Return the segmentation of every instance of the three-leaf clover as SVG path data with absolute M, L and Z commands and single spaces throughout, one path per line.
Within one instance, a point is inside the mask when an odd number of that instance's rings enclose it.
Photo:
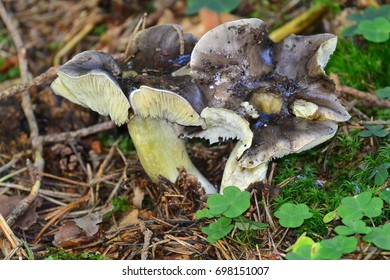
M 224 237 L 231 232 L 234 227 L 232 223 L 231 225 L 232 219 L 224 217 L 220 217 L 217 221 L 201 229 L 202 232 L 208 235 L 207 240 L 211 243 L 213 243 Z
M 382 190 L 379 195 L 379 197 L 385 201 L 389 204 L 390 204 L 390 188 L 385 188 L 387 189 Z
M 310 238 L 306 237 L 303 243 L 292 252 L 286 254 L 286 259 L 291 260 L 335 260 L 340 259 L 343 254 L 350 253 L 356 250 L 358 240 L 354 237 L 337 236 L 331 239 L 323 240 L 320 242 L 314 243 Z
M 372 197 L 372 192 L 364 192 L 360 194 L 353 197 L 346 197 L 341 200 L 341 204 L 337 210 L 340 217 L 346 220 L 359 220 L 364 216 L 371 217 L 375 217 L 380 215 L 382 211 L 383 204 L 383 200 L 378 197 Z
M 378 228 L 372 228 L 372 231 L 362 238 L 367 242 L 371 242 L 375 244 L 378 247 L 385 250 L 390 250 L 390 223 L 388 223 Z
M 200 9 L 205 8 L 220 13 L 226 12 L 224 13 L 230 12 L 237 8 L 240 4 L 240 0 L 187 0 L 187 5 L 188 7 L 185 12 L 188 14 L 193 14 L 197 13 Z
M 356 234 L 367 234 L 371 232 L 371 228 L 366 226 L 365 222 L 360 220 L 347 220 L 343 219 L 342 221 L 344 225 L 342 225 L 338 226 L 334 229 L 337 234 L 346 236 Z
M 387 41 L 389 39 L 390 27 L 390 5 L 383 5 L 379 8 L 373 7 L 369 7 L 365 9 L 363 13 L 359 13 L 351 14 L 347 17 L 348 20 L 355 21 L 357 24 L 350 26 L 343 30 L 342 35 L 345 36 L 351 36 L 359 34 L 363 36 L 366 40 L 378 43 Z
M 224 237 L 231 232 L 235 225 L 238 229 L 245 230 L 257 230 L 266 228 L 266 224 L 249 220 L 241 215 L 250 207 L 250 193 L 246 191 L 241 191 L 238 187 L 230 186 L 223 189 L 223 195 L 217 194 L 210 195 L 207 201 L 208 208 L 196 211 L 196 219 L 219 217 L 218 220 L 203 228 L 202 227 L 202 232 L 208 235 L 207 240 L 212 243 Z
M 250 204 L 250 193 L 246 191 L 241 191 L 238 187 L 229 186 L 223 190 L 223 195 L 219 194 L 214 194 L 210 196 L 207 200 L 207 205 L 209 206 L 209 210 L 211 214 L 218 215 L 222 214 L 229 218 L 234 218 L 239 216 L 243 213 L 249 208 Z
M 386 88 L 378 89 L 376 92 L 377 97 L 380 98 L 385 99 L 387 99 L 385 98 L 390 99 L 390 87 L 384 87 Z
M 284 227 L 294 228 L 302 225 L 305 219 L 312 218 L 313 214 L 309 212 L 309 209 L 307 205 L 303 204 L 299 204 L 285 203 L 273 214 L 278 218 L 279 218 L 279 223 Z
M 355 32 L 355 34 L 363 35 L 364 38 L 369 41 L 377 43 L 385 42 L 389 39 L 390 27 L 390 22 L 386 18 L 380 17 L 370 21 L 363 21 L 359 23 Z
M 335 238 L 323 240 L 319 243 L 315 243 L 312 247 L 312 259 L 327 260 L 335 260 L 340 259 L 343 254 L 350 253 L 355 251 L 358 243 L 358 240 L 354 237 L 336 236 Z
M 372 137 L 370 136 L 384 137 L 388 135 L 389 133 L 390 132 L 384 129 L 384 125 L 365 125 L 365 128 L 368 130 L 365 130 L 359 133 L 359 136 L 364 137 Z
M 286 254 L 286 259 L 289 260 L 311 260 L 311 253 L 312 245 L 310 245 L 306 244 L 298 248 L 295 252 L 291 252 Z
M 388 170 L 390 167 L 390 163 L 386 163 L 382 164 L 373 170 L 371 177 L 372 175 L 374 178 L 374 182 L 377 186 L 381 185 L 388 179 L 389 175 Z

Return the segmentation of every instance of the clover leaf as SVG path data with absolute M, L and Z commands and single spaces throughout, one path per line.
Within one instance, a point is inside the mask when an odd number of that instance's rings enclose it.
M 386 181 L 389 176 L 389 174 L 387 170 L 385 169 L 379 169 L 376 174 L 374 179 L 375 185 L 381 185 Z
M 196 213 L 196 218 L 199 219 L 207 218 L 211 218 L 215 217 L 215 215 L 210 213 L 210 210 L 207 208 L 199 210 Z
M 357 245 L 359 241 L 354 237 L 337 236 L 331 239 L 323 240 L 320 242 L 313 245 L 311 250 L 312 254 L 311 258 L 319 260 L 335 260 L 340 259 L 343 254 L 350 253 L 356 250 Z
M 360 220 L 349 220 L 343 219 L 342 221 L 344 225 L 342 225 L 338 226 L 334 229 L 337 234 L 347 236 L 347 235 L 360 234 L 367 234 L 371 232 L 371 228 L 366 226 L 365 222 L 364 222 Z
M 372 231 L 364 237 L 363 236 L 364 241 L 369 242 L 371 242 L 376 246 L 384 250 L 390 250 L 390 223 L 388 223 L 378 228 L 372 228 Z
M 240 2 L 240 0 L 187 0 L 187 5 L 188 7 L 185 12 L 190 15 L 193 14 L 197 13 L 200 9 L 205 8 L 220 13 L 226 13 L 231 11 L 235 9 L 239 6 Z
M 379 197 L 385 201 L 389 204 L 390 204 L 390 188 L 385 188 L 387 189 L 382 190 L 379 195 Z
M 323 221 L 324 223 L 328 223 L 332 221 L 338 217 L 338 214 L 336 210 L 335 210 L 333 211 L 332 211 L 328 213 L 323 217 Z
M 284 227 L 294 228 L 302 225 L 305 219 L 312 218 L 313 214 L 309 212 L 309 207 L 304 204 L 297 204 L 297 205 L 290 203 L 284 203 L 274 214 L 278 219 L 279 217 L 279 223 Z
M 217 221 L 207 226 L 202 228 L 201 231 L 207 235 L 208 235 L 207 240 L 211 243 L 213 243 L 226 236 L 233 228 L 232 219 L 224 217 L 220 217 Z
M 358 26 L 355 32 L 357 34 L 363 35 L 363 37 L 367 40 L 372 42 L 379 43 L 387 41 L 389 39 L 390 27 L 390 23 L 387 19 L 382 17 L 378 17 L 373 20 L 368 20 L 359 22 Z
M 385 98 L 390 99 L 390 87 L 384 87 L 386 88 L 378 89 L 376 92 L 377 97 L 380 98 L 385 99 L 387 99 Z
M 358 240 L 354 237 L 337 236 L 331 239 L 323 240 L 321 242 L 313 243 L 305 241 L 307 243 L 297 247 L 295 251 L 286 254 L 286 259 L 291 260 L 335 260 L 340 259 L 343 254 L 350 253 L 356 250 Z
M 310 245 L 310 247 L 315 243 L 311 238 L 306 236 L 306 233 L 303 233 L 292 246 L 291 246 L 285 251 L 289 251 L 296 252 L 303 246 Z
M 311 258 L 311 251 L 312 245 L 310 245 L 306 244 L 298 248 L 295 252 L 291 252 L 286 254 L 286 259 L 289 260 L 310 260 Z
M 233 218 L 239 216 L 243 213 L 249 208 L 250 204 L 250 193 L 246 191 L 241 191 L 239 188 L 231 186 L 226 188 L 223 191 L 224 196 L 228 199 L 229 203 L 229 207 L 228 208 L 223 214 L 227 217 Z
M 389 133 L 388 131 L 384 129 L 384 125 L 365 125 L 365 128 L 368 130 L 365 130 L 359 133 L 358 135 L 362 137 L 372 137 L 370 136 L 384 137 L 388 135 Z
M 208 205 L 210 210 L 209 210 L 211 214 L 218 215 L 219 215 L 225 212 L 229 207 L 229 201 L 226 197 L 219 194 L 213 194 L 212 196 L 211 194 L 207 200 L 207 205 Z
M 209 197 L 207 201 L 208 207 L 209 205 L 210 213 L 216 215 L 223 215 L 229 218 L 234 218 L 239 216 L 249 208 L 250 204 L 250 193 L 246 191 L 242 191 L 238 188 L 233 186 L 229 186 L 223 190 L 223 195 L 219 194 L 214 194 Z
M 358 220 L 365 216 L 370 217 L 374 217 L 379 216 L 382 212 L 383 200 L 378 197 L 372 198 L 372 192 L 364 192 L 360 194 L 353 197 L 346 197 L 341 200 L 341 204 L 337 210 L 340 217 L 346 220 Z

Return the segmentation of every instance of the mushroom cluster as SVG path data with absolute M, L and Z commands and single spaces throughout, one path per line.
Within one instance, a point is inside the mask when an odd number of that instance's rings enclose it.
M 235 138 L 237 142 L 225 166 L 220 190 L 231 185 L 244 189 L 265 179 L 268 165 L 272 159 L 307 150 L 333 137 L 337 129 L 337 122 L 347 121 L 351 117 L 334 95 L 335 85 L 323 70 L 337 43 L 337 37 L 330 34 L 307 36 L 291 35 L 279 44 L 269 40 L 266 23 L 258 19 L 244 19 L 223 24 L 209 31 L 197 42 L 192 35 L 184 33 L 178 25 L 162 25 L 140 31 L 130 45 L 131 55 L 124 66 L 119 66 L 110 55 L 96 51 L 86 51 L 78 55 L 58 69 L 58 78 L 51 84 L 54 92 L 76 103 L 89 108 L 103 115 L 109 115 L 115 123 L 120 124 L 127 122 L 128 128 L 142 165 L 151 179 L 157 183 L 162 177 L 174 182 L 179 174 L 178 168 L 184 167 L 188 173 L 196 176 L 208 194 L 217 191 L 192 163 L 186 150 L 184 138 L 206 138 L 212 143 Z

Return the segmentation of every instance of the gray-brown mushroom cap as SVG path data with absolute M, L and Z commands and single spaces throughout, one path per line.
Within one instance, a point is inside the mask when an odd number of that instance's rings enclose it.
M 333 82 L 324 72 L 324 68 L 336 46 L 337 38 L 331 34 L 322 34 L 310 36 L 300 36 L 292 35 L 279 43 L 274 43 L 269 39 L 266 24 L 259 19 L 244 19 L 221 25 L 205 34 L 195 46 L 191 59 L 191 76 L 204 94 L 209 106 L 228 109 L 247 120 L 253 133 L 252 145 L 242 152 L 242 143 L 238 143 L 227 163 L 223 177 L 222 188 L 235 183 L 244 190 L 251 184 L 264 179 L 268 163 L 272 159 L 303 151 L 322 143 L 334 136 L 337 130 L 337 122 L 346 121 L 351 117 L 334 94 L 335 86 Z
M 58 78 L 51 84 L 51 87 L 56 94 L 64 97 L 75 103 L 93 110 L 104 116 L 109 115 L 114 122 L 119 125 L 125 123 L 128 118 L 128 112 L 130 105 L 117 80 L 118 76 L 121 72 L 119 67 L 111 55 L 97 51 L 85 51 L 75 56 L 69 61 L 60 67 L 57 71 Z
M 139 73 L 144 72 L 149 72 L 154 75 L 160 75 L 170 73 L 178 69 L 188 63 L 190 59 L 190 55 L 196 42 L 196 38 L 192 34 L 184 33 L 181 26 L 173 24 L 164 24 L 145 29 L 137 33 L 134 39 L 129 46 L 130 59 L 129 63 L 129 67 Z
M 258 124 L 254 124 L 252 128 L 254 133 L 252 146 L 244 152 L 238 161 L 239 165 L 246 168 L 253 168 L 263 163 L 271 161 L 272 159 L 279 158 L 292 153 L 299 153 L 321 144 L 334 136 L 338 127 L 337 123 L 326 121 L 311 121 L 300 118 L 288 117 L 272 116 L 264 123 Z
M 191 75 L 204 93 L 209 105 L 213 107 L 221 107 L 233 110 L 245 117 L 249 117 L 241 108 L 242 102 L 248 102 L 262 113 L 276 113 L 291 114 L 294 110 L 290 107 L 297 98 L 318 105 L 317 119 L 334 121 L 338 122 L 348 120 L 350 116 L 334 94 L 335 86 L 332 80 L 326 76 L 323 70 L 330 56 L 336 47 L 337 37 L 331 34 L 322 34 L 310 36 L 300 36 L 292 35 L 279 43 L 272 42 L 268 37 L 267 27 L 265 23 L 258 19 L 244 19 L 227 23 L 219 26 L 206 33 L 199 41 L 195 47 L 191 57 Z M 269 111 L 263 108 L 273 106 Z M 274 104 L 279 104 L 276 108 Z

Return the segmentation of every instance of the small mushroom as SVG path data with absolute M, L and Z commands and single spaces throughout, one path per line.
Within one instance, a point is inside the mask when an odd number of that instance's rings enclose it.
M 121 70 L 111 55 L 97 51 L 85 51 L 75 56 L 69 61 L 60 67 L 57 71 L 58 78 L 55 79 L 51 85 L 51 87 L 56 94 L 62 96 L 75 103 L 93 110 L 104 116 L 110 115 L 111 119 L 118 125 L 125 123 L 128 118 L 128 111 L 130 107 L 129 103 L 119 84 L 118 80 Z
M 173 24 L 165 24 L 148 28 L 137 33 L 128 48 L 129 54 L 129 60 L 128 65 L 130 69 L 134 69 L 139 73 L 148 73 L 159 76 L 166 74 L 170 75 L 174 71 L 178 69 L 189 62 L 190 58 L 191 52 L 196 42 L 196 38 L 191 34 L 187 33 L 183 33 L 181 26 Z
M 149 176 L 154 181 L 158 181 L 161 176 L 173 182 L 177 179 L 179 174 L 178 167 L 184 167 L 188 173 L 197 177 L 207 193 L 213 193 L 217 191 L 198 170 L 193 164 L 187 153 L 184 140 L 179 136 L 183 134 L 184 127 L 189 127 L 204 126 L 204 121 L 185 98 L 176 93 L 166 90 L 157 89 L 141 85 L 140 89 L 134 90 L 129 97 L 134 114 L 130 119 L 128 124 L 128 128 L 142 165 Z
M 282 42 L 276 44 L 269 39 L 266 24 L 259 19 L 244 19 L 223 24 L 211 30 L 202 37 L 194 48 L 190 63 L 190 74 L 205 96 L 208 106 L 229 110 L 248 122 L 253 138 L 247 141 L 251 146 L 244 146 L 240 140 L 227 161 L 221 185 L 221 189 L 232 184 L 244 190 L 254 183 L 265 180 L 268 163 L 273 159 L 309 149 L 333 137 L 337 130 L 337 122 L 346 121 L 351 117 L 334 95 L 335 87 L 333 81 L 325 75 L 323 69 L 336 46 L 337 38 L 331 34 L 322 34 L 310 36 L 301 36 L 291 35 Z M 230 122 L 225 121 L 225 126 Z

